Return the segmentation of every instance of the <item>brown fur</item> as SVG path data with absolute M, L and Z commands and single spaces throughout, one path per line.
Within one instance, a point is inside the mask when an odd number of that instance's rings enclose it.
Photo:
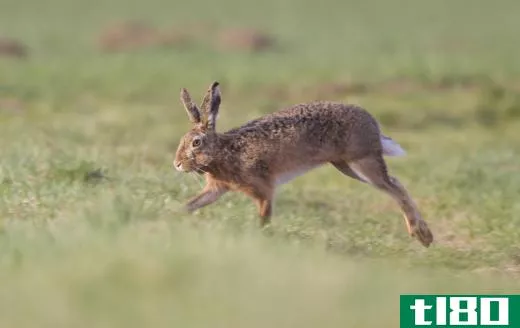
M 223 133 L 216 132 L 215 124 L 221 99 L 218 83 L 214 82 L 210 87 L 203 101 L 200 109 L 192 102 L 187 90 L 182 89 L 181 98 L 194 125 L 190 131 L 184 135 L 178 147 L 174 163 L 176 169 L 187 172 L 194 171 L 204 175 L 208 183 L 201 193 L 187 203 L 187 210 L 192 211 L 212 203 L 229 190 L 234 190 L 242 192 L 253 198 L 258 207 L 262 226 L 269 223 L 272 212 L 273 195 L 277 184 L 285 182 L 291 178 L 315 167 L 330 163 L 346 176 L 369 183 L 392 196 L 401 207 L 405 217 L 409 233 L 418 238 L 426 247 L 432 242 L 433 237 L 412 199 L 396 178 L 388 175 L 383 156 L 382 135 L 377 121 L 365 110 L 358 106 L 326 101 L 320 101 L 298 104 L 249 122 L 242 126 Z

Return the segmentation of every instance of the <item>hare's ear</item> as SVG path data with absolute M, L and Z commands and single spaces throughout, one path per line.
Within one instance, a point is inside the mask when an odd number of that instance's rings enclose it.
M 206 95 L 201 106 L 206 116 L 206 129 L 214 131 L 216 128 L 216 121 L 219 109 L 221 102 L 221 96 L 219 88 L 219 82 L 213 82 L 208 90 Z
M 183 88 L 181 90 L 180 97 L 181 101 L 183 104 L 192 123 L 197 124 L 201 122 L 201 113 L 196 104 L 192 101 L 187 89 Z

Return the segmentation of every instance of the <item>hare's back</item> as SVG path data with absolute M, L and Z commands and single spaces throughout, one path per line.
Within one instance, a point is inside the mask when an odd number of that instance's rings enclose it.
M 365 110 L 361 107 L 354 105 L 328 101 L 317 101 L 313 102 L 297 104 L 280 110 L 264 117 L 265 120 L 281 118 L 293 118 L 297 122 L 308 122 L 308 120 L 329 122 L 333 121 L 341 123 L 346 123 L 355 124 L 360 121 L 373 120 L 372 116 Z
M 306 159 L 309 159 L 306 154 L 314 154 L 317 162 L 333 160 L 332 154 L 345 157 L 351 155 L 356 156 L 361 153 L 365 153 L 369 149 L 380 148 L 380 134 L 377 122 L 367 111 L 358 106 L 332 102 L 318 101 L 290 106 L 273 113 L 249 122 L 241 127 L 227 132 L 239 135 L 238 140 L 247 148 L 261 149 L 261 153 L 265 155 L 296 157 L 304 154 Z
M 278 111 L 249 122 L 237 129 L 242 131 L 251 130 L 261 131 L 265 133 L 270 132 L 270 137 L 278 136 L 288 138 L 293 134 L 300 138 L 322 136 L 318 139 L 324 140 L 328 137 L 343 138 L 349 137 L 353 133 L 374 134 L 379 140 L 379 128 L 378 124 L 371 114 L 361 107 L 354 105 L 349 105 L 337 102 L 321 101 L 303 103 L 284 108 Z

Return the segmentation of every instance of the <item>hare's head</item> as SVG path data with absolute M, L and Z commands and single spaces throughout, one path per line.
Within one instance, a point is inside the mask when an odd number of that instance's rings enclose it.
M 181 101 L 185 108 L 192 123 L 192 127 L 181 139 L 173 163 L 175 168 L 180 171 L 188 172 L 193 171 L 200 172 L 204 171 L 204 167 L 208 166 L 217 153 L 217 136 L 215 128 L 217 116 L 221 100 L 218 82 L 213 82 L 204 97 L 200 108 L 193 102 L 187 90 L 183 88 L 181 91 Z

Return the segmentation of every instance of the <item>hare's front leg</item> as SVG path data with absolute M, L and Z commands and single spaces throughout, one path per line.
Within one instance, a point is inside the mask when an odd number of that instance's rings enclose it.
M 270 199 L 263 198 L 259 198 L 255 200 L 258 208 L 260 219 L 260 223 L 261 227 L 263 227 L 269 224 L 271 219 L 272 213 L 272 200 Z
M 208 183 L 200 193 L 196 196 L 191 199 L 185 206 L 186 209 L 189 213 L 215 202 L 224 194 L 229 190 L 226 187 L 218 184 Z
M 253 199 L 257 206 L 260 219 L 260 226 L 263 227 L 269 224 L 271 220 L 272 212 L 272 203 L 274 191 L 272 184 L 265 180 L 259 178 L 254 181 L 251 185 L 241 187 L 240 190 Z

